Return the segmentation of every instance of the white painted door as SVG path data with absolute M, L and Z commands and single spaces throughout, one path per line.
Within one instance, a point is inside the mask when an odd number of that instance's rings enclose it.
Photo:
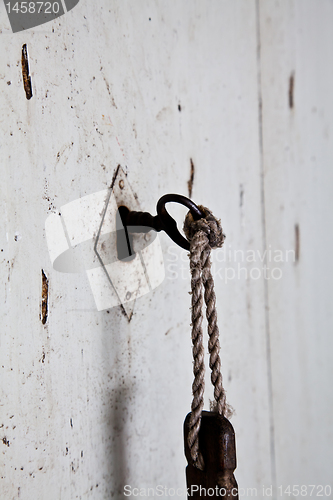
M 141 208 L 154 214 L 157 200 L 165 193 L 176 192 L 210 208 L 221 220 L 227 237 L 224 249 L 215 251 L 213 258 L 221 340 L 222 369 L 229 402 L 237 410 L 232 420 L 236 434 L 238 467 L 235 472 L 242 498 L 269 497 L 309 496 L 331 497 L 332 475 L 332 286 L 333 100 L 333 4 L 331 0 L 251 0 L 86 2 L 82 0 L 71 11 L 49 23 L 16 34 L 11 31 L 4 4 L 0 5 L 1 149 L 1 214 L 0 235 L 1 277 L 0 400 L 1 499 L 120 499 L 128 492 L 146 497 L 162 494 L 186 499 L 182 424 L 191 404 L 192 364 L 190 330 L 190 284 L 187 252 L 177 247 L 164 233 L 159 236 L 165 268 L 164 282 L 136 299 L 130 323 L 119 305 L 98 311 L 85 267 L 78 273 L 60 272 L 53 268 L 46 239 L 45 224 L 51 213 L 58 216 L 64 206 L 88 196 L 107 190 L 120 163 Z M 23 85 L 21 56 L 24 43 L 27 48 L 33 96 L 28 100 Z M 170 210 L 180 225 L 187 211 L 177 207 Z M 72 226 L 94 232 L 89 222 L 86 227 L 81 214 Z M 207 369 L 206 408 L 212 396 Z

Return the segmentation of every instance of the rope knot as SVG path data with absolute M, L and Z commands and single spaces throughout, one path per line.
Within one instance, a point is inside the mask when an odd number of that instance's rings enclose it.
M 203 232 L 206 236 L 208 241 L 209 246 L 213 249 L 214 248 L 222 247 L 225 237 L 224 233 L 222 228 L 220 219 L 215 218 L 215 217 L 209 209 L 203 206 L 199 205 L 198 207 L 205 216 L 205 217 L 195 221 L 190 211 L 188 213 L 186 216 L 183 229 L 187 239 L 191 242 L 194 237 L 199 231 Z

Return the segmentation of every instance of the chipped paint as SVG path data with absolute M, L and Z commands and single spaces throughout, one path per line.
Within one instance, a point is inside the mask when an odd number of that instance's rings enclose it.
M 26 99 L 29 100 L 33 97 L 32 88 L 31 78 L 29 72 L 29 68 L 28 53 L 27 46 L 25 43 L 22 47 L 22 54 L 21 59 L 22 71 L 23 83 L 26 96 Z
M 49 282 L 47 277 L 43 269 L 41 270 L 42 280 L 42 290 L 41 311 L 41 316 L 40 316 L 42 324 L 45 325 L 47 321 L 48 317 L 48 302 L 49 286 Z M 44 357 L 45 359 L 45 354 Z
M 192 197 L 192 193 L 193 187 L 195 170 L 194 165 L 192 158 L 190 158 L 190 177 L 188 181 L 188 194 L 190 199 Z

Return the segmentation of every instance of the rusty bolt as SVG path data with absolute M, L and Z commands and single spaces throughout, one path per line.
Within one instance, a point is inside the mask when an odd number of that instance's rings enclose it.
M 120 189 L 123 189 L 124 187 L 124 180 L 122 179 L 120 179 L 119 184 Z

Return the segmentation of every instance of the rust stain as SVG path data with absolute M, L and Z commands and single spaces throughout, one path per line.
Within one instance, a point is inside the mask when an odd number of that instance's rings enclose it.
M 193 185 L 194 179 L 194 175 L 195 171 L 194 164 L 192 158 L 190 160 L 190 178 L 188 182 L 188 186 L 189 198 L 191 198 L 192 194 Z
M 289 107 L 291 110 L 294 106 L 294 73 L 292 73 L 289 79 Z
M 242 183 L 240 186 L 240 207 L 244 206 L 243 205 L 244 197 L 244 191 Z
M 26 98 L 29 100 L 33 97 L 32 88 L 31 78 L 29 74 L 29 66 L 28 57 L 27 46 L 25 43 L 22 47 L 22 53 L 21 60 L 22 68 L 22 72 L 24 88 L 26 94 Z
M 41 313 L 41 321 L 43 325 L 45 325 L 47 321 L 48 317 L 48 288 L 49 284 L 48 279 L 43 269 L 42 268 L 41 274 L 42 272 L 42 292 Z
M 110 86 L 104 74 L 103 73 L 103 77 L 109 96 L 110 96 L 112 105 L 117 109 L 118 109 L 113 96 L 111 92 Z
M 2 440 L 3 444 L 7 446 L 8 447 L 10 446 L 10 442 L 9 441 L 5 436 Z
M 296 263 L 299 261 L 300 253 L 300 234 L 299 225 L 297 224 L 295 224 L 295 261 Z

